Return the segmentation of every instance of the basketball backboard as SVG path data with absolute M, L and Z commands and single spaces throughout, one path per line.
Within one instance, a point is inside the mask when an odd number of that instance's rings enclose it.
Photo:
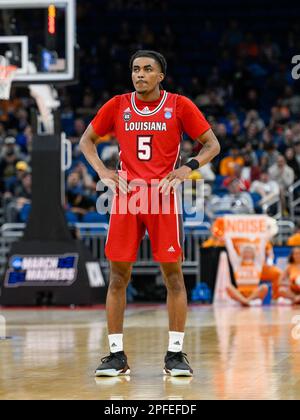
M 14 82 L 28 83 L 48 83 L 71 82 L 75 77 L 75 52 L 76 40 L 75 17 L 75 0 L 0 0 L 0 59 L 18 68 L 14 76 Z

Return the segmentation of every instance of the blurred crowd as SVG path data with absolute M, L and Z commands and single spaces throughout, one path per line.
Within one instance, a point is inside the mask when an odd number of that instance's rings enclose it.
M 206 217 L 211 220 L 223 213 L 263 213 L 289 215 L 288 190 L 300 177 L 300 83 L 291 78 L 291 58 L 300 52 L 300 28 L 291 8 L 286 10 L 279 20 L 273 17 L 283 12 L 274 5 L 268 17 L 256 4 L 256 20 L 234 1 L 234 12 L 228 18 L 219 19 L 230 15 L 222 9 L 215 13 L 212 6 L 198 12 L 197 1 L 187 0 L 184 9 L 179 1 L 145 1 L 103 0 L 99 6 L 99 13 L 94 14 L 95 1 L 78 2 L 78 42 L 80 46 L 80 84 L 59 89 L 62 128 L 73 143 L 73 166 L 66 176 L 66 211 L 73 212 L 80 221 L 88 212 L 95 212 L 97 176 L 87 164 L 79 150 L 78 144 L 81 136 L 100 106 L 114 95 L 132 90 L 128 65 L 130 55 L 138 49 L 157 49 L 168 59 L 168 72 L 164 85 L 164 89 L 188 96 L 194 101 L 209 121 L 222 146 L 222 152 L 215 161 L 191 175 L 192 179 L 205 179 Z M 33 103 L 26 89 L 13 88 L 10 101 L 0 101 L 0 195 L 5 207 L 6 221 L 22 221 L 21 209 L 31 201 L 31 163 L 32 133 L 29 110 Z M 115 168 L 118 162 L 118 142 L 113 133 L 109 133 L 98 146 L 99 155 L 108 167 Z M 196 154 L 201 146 L 185 136 L 181 146 L 182 164 Z M 227 8 L 233 8 L 233 2 L 228 1 Z

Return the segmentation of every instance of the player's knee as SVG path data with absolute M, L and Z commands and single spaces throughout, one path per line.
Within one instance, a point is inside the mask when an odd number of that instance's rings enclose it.
M 128 284 L 130 277 L 130 268 L 122 267 L 124 268 L 117 267 L 113 267 L 111 271 L 110 281 L 109 286 L 110 291 L 113 292 L 117 292 L 126 288 Z
M 109 288 L 111 292 L 118 292 L 121 290 L 127 289 L 126 288 L 128 283 L 128 278 L 125 276 L 120 274 L 116 274 L 111 277 L 109 285 Z
M 178 272 L 173 272 L 175 273 L 171 273 L 166 276 L 166 286 L 169 292 L 176 293 L 180 293 L 185 290 L 185 286 L 183 278 Z

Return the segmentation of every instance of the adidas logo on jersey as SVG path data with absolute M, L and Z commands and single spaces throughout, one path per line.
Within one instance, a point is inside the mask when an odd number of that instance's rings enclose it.
M 175 252 L 175 250 L 173 246 L 171 246 L 168 250 L 168 252 Z
M 149 108 L 149 107 L 146 106 L 141 112 L 144 114 L 147 114 L 151 112 Z
M 178 341 L 177 340 L 174 344 L 174 345 L 179 346 L 180 346 L 180 342 Z
M 124 113 L 130 113 L 131 111 L 131 110 L 128 106 L 128 108 L 124 110 Z

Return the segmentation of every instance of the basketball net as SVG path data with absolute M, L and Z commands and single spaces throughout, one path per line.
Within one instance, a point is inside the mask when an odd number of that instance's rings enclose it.
M 12 83 L 17 67 L 13 65 L 10 65 L 8 59 L 7 61 L 6 57 L 0 55 L 0 100 L 8 100 L 10 96 L 11 83 Z
M 39 110 L 40 116 L 40 121 L 43 125 L 43 131 L 40 127 L 38 130 L 40 134 L 54 134 L 54 120 L 53 111 L 57 109 L 60 105 L 60 101 L 58 99 L 58 95 L 56 90 L 49 85 L 37 84 L 30 84 L 29 88 L 31 96 L 35 99 Z

